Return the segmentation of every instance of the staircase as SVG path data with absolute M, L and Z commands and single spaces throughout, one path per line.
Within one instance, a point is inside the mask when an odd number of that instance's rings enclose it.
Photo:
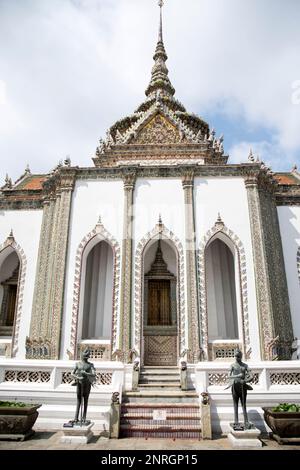
M 180 377 L 178 367 L 158 367 L 152 366 L 141 369 L 139 381 L 139 386 L 137 391 L 126 392 L 123 396 L 123 400 L 121 410 L 120 433 L 120 437 L 150 438 L 197 439 L 201 439 L 200 418 L 200 409 L 198 395 L 194 390 L 182 391 L 180 387 Z

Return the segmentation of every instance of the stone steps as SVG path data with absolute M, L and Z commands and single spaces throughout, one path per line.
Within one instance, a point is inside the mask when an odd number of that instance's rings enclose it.
M 180 389 L 180 382 L 151 382 L 149 383 L 139 382 L 139 389 L 142 390 L 147 388 L 150 389 L 159 388 L 167 390 L 170 389 L 177 388 L 175 389 Z
M 168 367 L 164 368 L 160 367 L 153 366 L 142 368 L 140 372 L 139 383 L 139 390 L 152 389 L 158 389 L 171 390 L 176 389 L 180 390 L 180 378 L 179 371 L 177 367 Z
M 124 393 L 122 398 L 123 400 L 121 409 L 120 430 L 121 437 L 150 438 L 163 438 L 200 439 L 201 435 L 200 422 L 200 412 L 199 399 L 197 393 L 193 391 L 182 391 L 180 387 L 180 375 L 178 367 L 170 367 L 152 366 L 142 368 L 140 372 L 138 390 Z
M 168 403 L 189 403 L 199 403 L 199 398 L 196 392 L 190 391 L 172 390 L 168 390 L 160 389 L 156 390 L 150 389 L 152 390 L 142 390 L 127 392 L 123 395 L 123 402 L 128 403 L 159 403 L 163 402 Z
M 121 408 L 120 437 L 150 438 L 195 439 L 201 439 L 200 412 L 199 404 L 183 404 L 173 403 L 175 404 L 161 402 L 159 403 L 143 403 L 123 403 Z

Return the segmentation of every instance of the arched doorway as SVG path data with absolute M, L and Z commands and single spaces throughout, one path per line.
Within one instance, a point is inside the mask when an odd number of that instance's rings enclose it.
M 238 312 L 237 303 L 235 261 L 234 254 L 226 243 L 219 238 L 214 238 L 206 248 L 205 255 L 206 286 L 207 298 L 208 336 L 209 343 L 218 340 L 233 340 L 235 341 L 239 339 Z
M 80 312 L 79 339 L 81 343 L 87 341 L 94 343 L 110 344 L 111 339 L 112 327 L 113 299 L 114 267 L 114 260 L 113 251 L 109 243 L 104 240 L 98 241 L 94 239 L 89 251 L 85 253 L 82 269 L 82 294 Z
M 178 352 L 178 325 L 177 302 L 177 259 L 176 252 L 172 244 L 164 240 L 155 240 L 146 247 L 144 254 L 144 298 L 143 333 L 144 355 L 143 359 L 144 365 L 168 366 L 177 364 Z
M 4 257 L 0 262 L 0 332 L 0 336 L 7 337 L 12 337 L 17 303 L 17 299 L 20 271 L 20 261 L 16 251 L 12 248 L 8 247 L 0 254 Z

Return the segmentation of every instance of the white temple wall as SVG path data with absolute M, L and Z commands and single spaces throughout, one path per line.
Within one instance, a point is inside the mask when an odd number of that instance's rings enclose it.
M 26 268 L 25 283 L 23 293 L 23 299 L 18 341 L 18 349 L 16 357 L 20 359 L 25 358 L 25 344 L 26 338 L 29 334 L 35 280 L 41 227 L 43 210 L 9 210 L 0 212 L 0 246 L 4 243 L 12 228 L 14 237 L 16 242 L 23 250 L 26 257 Z
M 61 358 L 68 359 L 67 350 L 69 348 L 71 327 L 74 283 L 76 254 L 79 246 L 84 237 L 95 228 L 100 216 L 105 229 L 122 245 L 123 218 L 123 200 L 124 198 L 123 181 L 119 180 L 110 181 L 106 180 L 78 180 L 75 186 L 72 199 L 72 205 L 70 219 L 70 225 L 68 249 L 65 290 L 64 309 L 62 335 L 61 354 Z M 81 285 L 81 294 L 83 294 L 84 285 Z
M 300 311 L 299 307 L 300 303 L 300 275 L 299 271 L 300 267 L 297 267 L 297 255 L 300 245 L 300 206 L 280 206 L 278 209 L 278 213 L 281 235 L 285 265 L 288 287 L 291 312 L 294 336 L 300 339 Z
M 260 360 L 259 330 L 258 327 L 256 295 L 252 248 L 250 222 L 249 218 L 247 194 L 243 178 L 225 177 L 220 177 L 216 178 L 212 177 L 204 178 L 196 177 L 194 185 L 195 217 L 196 242 L 198 248 L 209 230 L 215 225 L 219 213 L 226 227 L 234 233 L 241 241 L 245 250 L 247 270 L 247 284 L 249 315 L 249 322 L 250 344 L 252 351 L 251 360 Z M 239 299 L 239 293 L 237 290 L 237 299 Z

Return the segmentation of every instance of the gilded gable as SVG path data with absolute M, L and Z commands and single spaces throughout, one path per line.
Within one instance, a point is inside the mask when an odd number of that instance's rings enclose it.
M 137 136 L 133 141 L 134 144 L 171 144 L 178 143 L 182 140 L 178 129 L 165 118 L 160 114 L 158 114 L 150 120 L 140 131 Z

